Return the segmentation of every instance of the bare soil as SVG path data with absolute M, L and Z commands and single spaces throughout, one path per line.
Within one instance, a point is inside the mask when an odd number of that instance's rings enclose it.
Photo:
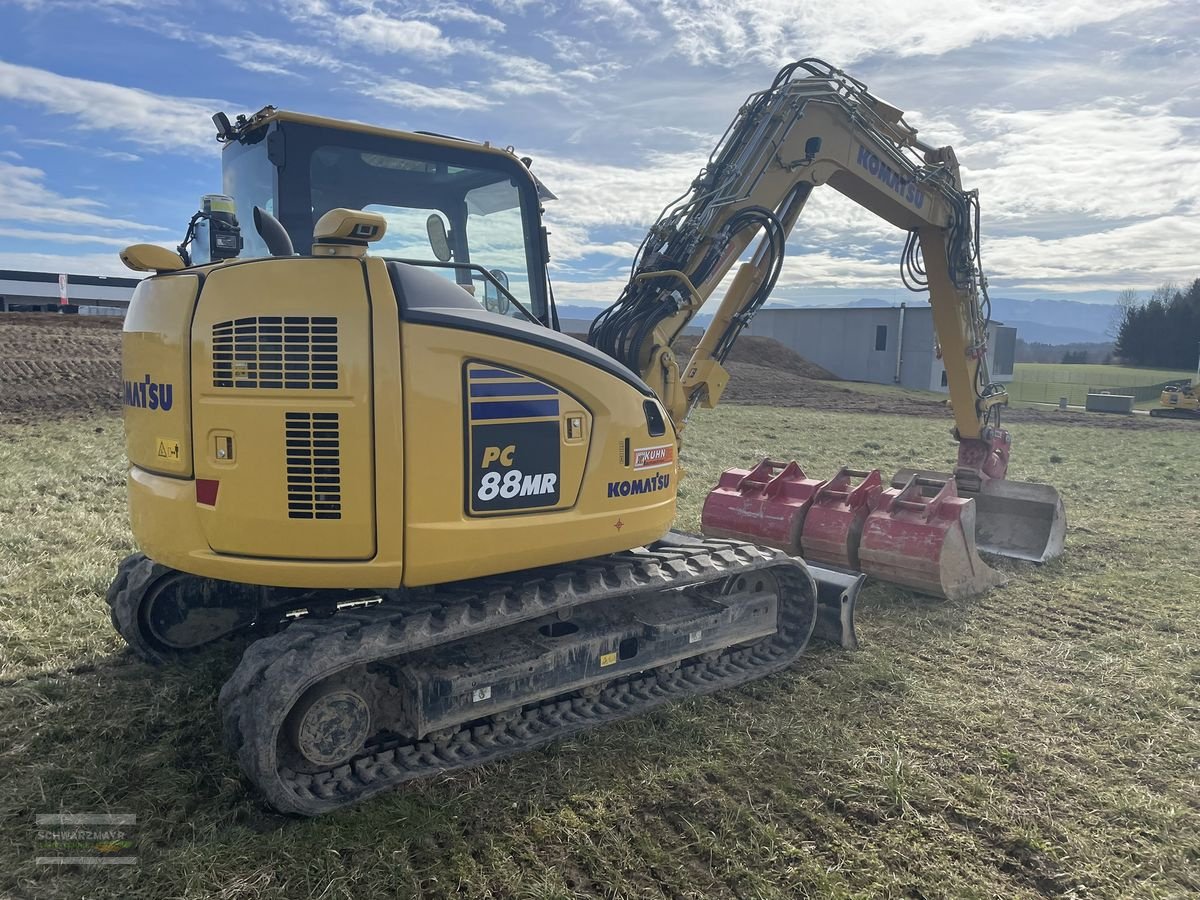
M 114 317 L 24 313 L 2 313 L 0 317 L 0 422 L 18 423 L 73 418 L 117 411 L 119 407 L 121 319 Z

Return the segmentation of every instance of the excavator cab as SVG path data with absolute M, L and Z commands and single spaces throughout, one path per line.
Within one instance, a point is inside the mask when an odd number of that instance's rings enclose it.
M 548 327 L 553 321 L 546 284 L 546 241 L 540 218 L 543 201 L 555 198 L 530 172 L 528 162 L 496 147 L 434 135 L 406 134 L 267 108 L 224 132 L 223 172 L 224 190 L 243 217 L 256 207 L 277 218 L 300 256 L 311 253 L 314 225 L 327 211 L 341 208 L 381 214 L 388 224 L 385 238 L 371 249 L 374 254 L 426 268 L 456 283 L 489 310 L 521 319 L 531 318 Z M 263 235 L 245 228 L 242 258 L 273 255 Z

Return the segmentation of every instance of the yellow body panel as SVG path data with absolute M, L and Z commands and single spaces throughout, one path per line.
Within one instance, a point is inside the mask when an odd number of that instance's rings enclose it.
M 203 298 L 192 323 L 192 377 L 195 477 L 220 482 L 215 506 L 198 505 L 201 526 L 213 551 L 252 556 L 321 559 L 368 559 L 374 556 L 371 333 L 370 311 L 361 263 L 353 260 L 260 260 L 219 268 L 206 277 Z
M 193 302 L 197 277 L 187 272 L 151 280 L 178 286 L 141 291 L 129 320 L 149 329 L 130 343 L 126 364 L 141 372 L 149 359 L 188 359 L 176 382 L 177 404 L 189 405 L 193 430 L 178 432 L 182 454 L 194 457 L 194 477 L 153 469 L 145 452 L 132 459 L 129 489 L 133 531 L 146 554 L 167 565 L 194 574 L 244 583 L 313 588 L 383 588 L 425 585 L 555 564 L 638 546 L 666 533 L 674 516 L 677 484 L 676 436 L 667 423 L 663 435 L 651 436 L 646 404 L 661 414 L 661 407 L 633 384 L 579 357 L 508 336 L 447 325 L 402 321 L 384 261 L 377 259 L 293 258 L 231 263 L 207 270 L 199 299 Z M 303 482 L 303 510 L 318 511 L 323 502 L 337 503 L 337 518 L 293 517 L 294 475 L 314 480 L 320 459 L 296 466 L 288 416 L 337 415 L 337 492 Z M 291 388 L 272 362 L 289 362 L 289 345 L 271 328 L 293 326 L 307 342 L 305 364 L 314 363 L 316 326 L 336 328 L 336 386 L 315 389 L 316 370 L 308 364 L 309 386 Z M 308 419 L 301 451 L 314 454 L 322 426 Z M 151 315 L 142 306 L 178 294 L 178 300 Z M 553 458 L 553 480 L 536 465 L 548 452 Z M 131 436 L 149 434 L 138 409 Z M 512 321 L 481 310 L 475 316 L 505 324 Z M 534 405 L 509 415 L 512 403 Z
M 661 537 L 675 515 L 674 436 L 650 437 L 640 394 L 628 384 L 582 361 L 514 340 L 449 328 L 407 324 L 402 326 L 406 400 L 406 548 L 405 585 L 419 585 L 529 568 L 626 549 Z M 587 412 L 586 445 L 563 445 L 561 502 L 551 510 L 505 515 L 499 522 L 494 515 L 471 516 L 463 505 L 467 490 L 463 451 L 464 431 L 463 363 L 470 360 L 516 369 L 568 392 L 578 402 L 562 404 L 557 420 L 560 430 L 572 412 Z M 668 444 L 672 447 L 670 467 L 636 470 L 632 456 L 637 449 Z M 609 497 L 609 485 L 638 480 L 641 486 L 653 475 L 656 489 L 643 493 Z M 628 436 L 631 448 L 630 464 L 625 466 L 620 453 Z
M 123 403 L 127 456 L 131 463 L 148 471 L 178 477 L 191 477 L 192 471 L 190 394 L 188 389 L 190 349 L 186 338 L 200 279 L 196 274 L 144 279 L 137 287 L 126 318 L 122 337 Z

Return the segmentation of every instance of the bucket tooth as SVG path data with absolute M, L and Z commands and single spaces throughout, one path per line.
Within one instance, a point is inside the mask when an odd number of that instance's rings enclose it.
M 866 580 L 866 575 L 806 562 L 808 570 L 817 585 L 817 614 L 813 633 L 813 637 L 838 645 L 847 650 L 855 650 L 859 647 L 854 623 L 855 610 L 858 596 Z
M 796 462 L 785 463 L 769 459 L 762 460 L 753 470 L 734 468 L 722 473 L 718 484 L 706 498 L 702 512 L 702 532 L 708 536 L 738 539 L 762 544 L 783 550 L 791 555 L 800 555 L 802 526 L 813 496 L 823 482 L 808 478 Z
M 953 478 L 937 479 L 914 474 L 900 487 L 892 487 L 878 494 L 863 530 L 859 552 L 862 571 L 881 580 L 909 587 L 920 592 L 953 600 L 980 594 L 1003 582 L 1005 577 L 982 562 L 975 547 L 976 508 L 973 500 L 958 496 Z
M 806 560 L 850 570 L 859 570 L 859 544 L 872 502 L 882 490 L 882 480 L 878 470 L 864 471 L 843 467 L 835 476 L 816 490 L 804 521 L 800 540 L 801 554 Z
M 1050 485 L 1001 479 L 990 479 L 983 482 L 979 490 L 968 490 L 958 487 L 959 496 L 975 501 L 976 543 L 979 550 L 985 553 L 1012 559 L 1042 562 L 1055 558 L 1063 553 L 1066 530 L 1066 518 L 1064 504 L 1058 491 Z M 915 475 L 925 481 L 946 480 L 950 475 L 902 468 L 892 479 L 893 488 L 902 486 Z

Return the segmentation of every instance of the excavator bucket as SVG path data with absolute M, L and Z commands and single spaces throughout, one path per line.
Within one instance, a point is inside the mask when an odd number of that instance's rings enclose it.
M 834 477 L 819 487 L 813 495 L 811 506 L 805 517 L 801 537 L 802 555 L 808 560 L 845 569 L 859 570 L 859 545 L 872 503 L 882 490 L 882 480 L 878 470 L 860 471 L 843 467 Z
M 975 501 L 975 529 L 976 545 L 980 551 L 1002 557 L 1043 563 L 1061 554 L 1064 547 L 1066 524 L 1064 504 L 1058 491 L 1049 485 L 1000 479 L 984 481 L 981 490 L 971 491 L 958 488 L 958 496 Z M 907 469 L 901 469 L 892 479 L 892 487 L 902 487 L 914 477 L 927 484 L 943 482 L 951 478 L 948 474 Z
M 979 557 L 976 546 L 976 506 L 971 499 L 958 496 L 953 479 L 933 479 L 914 474 L 900 487 L 894 486 L 878 494 L 864 526 L 859 550 L 860 568 L 865 573 L 881 580 L 909 587 L 920 592 L 950 599 L 958 599 L 982 593 L 1005 580 L 1004 576 L 987 566 Z
M 814 497 L 825 482 L 808 477 L 796 462 L 784 463 L 767 458 L 750 470 L 734 468 L 723 473 L 716 488 L 706 498 L 702 513 L 703 531 L 707 536 L 739 539 L 774 547 L 795 556 L 802 556 L 801 534 Z M 859 648 L 854 623 L 855 605 L 867 576 L 806 560 L 809 571 L 817 585 L 818 605 L 813 636 L 850 650 Z
M 731 469 L 723 473 L 716 488 L 706 497 L 701 526 L 706 535 L 758 542 L 804 558 L 817 581 L 822 605 L 818 625 L 830 640 L 852 646 L 853 606 L 862 583 L 859 572 L 936 596 L 958 598 L 981 593 L 1002 582 L 1004 577 L 984 563 L 977 553 L 977 528 L 983 550 L 1004 542 L 1013 556 L 1019 545 L 1030 554 L 1053 550 L 1054 539 L 1036 528 L 1058 528 L 1057 547 L 1062 548 L 1061 501 L 1055 525 L 1045 525 L 1033 500 L 1044 491 L 1058 499 L 1053 489 L 1036 484 L 1005 488 L 1000 482 L 974 496 L 959 496 L 953 477 L 915 471 L 901 472 L 886 491 L 879 472 L 842 469 L 828 482 L 808 477 L 798 464 L 765 459 L 752 469 Z M 986 523 L 976 523 L 980 506 L 990 513 Z
M 766 458 L 751 470 L 732 468 L 722 474 L 717 485 L 706 498 L 702 512 L 703 531 L 707 536 L 729 538 L 764 544 L 797 556 L 801 555 L 801 531 L 814 495 L 824 482 L 809 478 L 796 462 L 785 463 Z

